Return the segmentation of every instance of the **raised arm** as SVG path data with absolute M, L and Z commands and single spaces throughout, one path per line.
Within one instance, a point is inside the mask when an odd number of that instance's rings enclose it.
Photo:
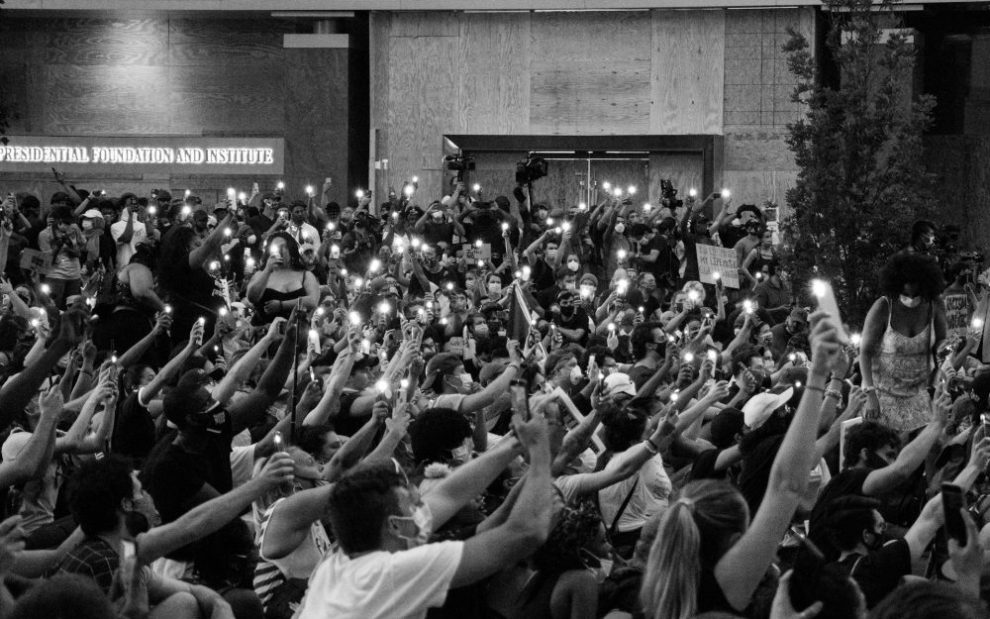
M 715 566 L 715 576 L 727 600 L 736 609 L 743 609 L 748 605 L 768 566 L 773 560 L 779 543 L 806 489 L 810 471 L 814 463 L 814 449 L 825 382 L 831 368 L 842 351 L 835 328 L 822 311 L 811 315 L 812 329 L 810 338 L 812 349 L 812 364 L 804 394 L 772 465 L 766 492 L 750 526 L 735 545 L 724 554 Z
M 185 347 L 168 362 L 154 377 L 150 382 L 139 390 L 138 395 L 139 404 L 146 407 L 181 368 L 197 347 L 197 342 L 201 340 L 204 327 L 202 323 L 196 321 L 191 330 L 189 339 Z
M 200 268 L 214 255 L 218 252 L 221 245 L 225 240 L 224 230 L 234 224 L 234 213 L 230 212 L 227 217 L 223 219 L 207 237 L 200 246 L 194 249 L 189 256 L 189 266 L 194 269 Z
M 63 399 L 60 390 L 54 387 L 39 397 L 40 418 L 31 436 L 22 450 L 13 461 L 0 462 L 0 488 L 6 488 L 33 479 L 41 477 L 54 452 L 55 432 L 62 410 Z
M 170 314 L 162 312 L 157 316 L 155 325 L 149 333 L 118 357 L 118 364 L 123 368 L 128 368 L 138 363 L 144 356 L 147 351 L 153 346 L 160 335 L 168 331 L 171 326 L 172 318 Z
M 916 437 L 901 450 L 894 462 L 887 466 L 871 471 L 863 482 L 863 493 L 870 496 L 876 496 L 889 491 L 908 479 L 922 464 L 937 441 L 944 431 L 947 416 L 950 412 L 952 404 L 951 397 L 944 393 L 939 393 L 937 399 L 933 402 L 934 418 Z
M 213 398 L 219 402 L 227 402 L 261 362 L 262 357 L 277 340 L 279 336 L 278 332 L 280 324 L 286 322 L 284 318 L 278 317 L 273 320 L 264 336 L 242 356 L 224 376 L 213 391 Z

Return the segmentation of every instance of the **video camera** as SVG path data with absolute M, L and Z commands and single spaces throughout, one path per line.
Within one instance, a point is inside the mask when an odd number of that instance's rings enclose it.
M 683 206 L 683 200 L 677 199 L 678 190 L 673 185 L 671 179 L 661 179 L 661 200 L 664 205 L 671 209 L 675 209 L 679 207 Z
M 531 154 L 524 160 L 516 163 L 516 167 L 515 178 L 517 185 L 522 186 L 533 182 L 547 175 L 548 169 L 548 164 L 546 160 Z
M 457 155 L 449 155 L 444 157 L 445 166 L 448 171 L 456 172 L 456 180 L 460 183 L 463 179 L 463 173 L 466 171 L 474 171 L 476 166 L 474 159 L 464 155 L 459 154 Z

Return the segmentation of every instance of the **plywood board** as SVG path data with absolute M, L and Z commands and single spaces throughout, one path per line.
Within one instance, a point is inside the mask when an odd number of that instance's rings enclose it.
M 534 13 L 531 18 L 532 42 L 531 46 L 532 66 L 535 70 L 548 63 L 572 61 L 595 61 L 605 64 L 621 65 L 630 62 L 651 61 L 651 20 L 648 12 L 581 12 L 577 13 Z
M 373 12 L 369 18 L 369 54 L 370 74 L 369 79 L 370 91 L 369 98 L 370 128 L 372 135 L 376 135 L 375 143 L 371 153 L 376 161 L 389 156 L 389 126 L 388 122 L 389 96 L 389 40 L 392 17 L 391 13 Z M 369 165 L 369 182 L 375 178 L 374 189 L 380 195 L 385 192 L 384 172 L 375 170 L 373 161 Z
M 450 37 L 392 37 L 389 41 L 389 103 L 388 114 L 389 136 L 387 153 L 390 161 L 389 178 L 408 178 L 427 169 L 439 169 L 442 164 L 442 137 L 456 126 L 457 85 L 456 76 L 461 67 L 456 58 L 457 40 Z M 421 191 L 436 195 L 440 187 L 424 187 L 421 182 Z
M 267 71 L 247 64 L 217 64 L 169 67 L 172 87 L 162 99 L 169 102 L 170 128 L 173 133 L 199 133 L 206 127 L 212 132 L 227 132 L 245 135 L 269 135 L 281 133 L 285 127 L 284 103 L 287 93 L 283 91 L 284 70 L 273 68 Z M 307 88 L 315 86 L 307 83 Z
M 455 37 L 459 36 L 459 21 L 463 16 L 453 12 L 403 12 L 393 14 L 392 21 L 391 36 L 404 37 L 433 37 L 442 36 Z
M 650 95 L 650 65 L 648 61 L 631 61 L 619 65 L 588 61 L 582 61 L 531 70 L 531 95 L 530 126 L 534 133 L 571 134 L 645 133 L 649 131 Z
M 470 14 L 463 16 L 458 44 L 458 54 L 467 70 L 458 70 L 457 132 L 477 134 L 526 134 L 530 132 L 529 120 L 530 96 L 530 14 Z
M 723 174 L 723 186 L 731 190 L 733 202 L 738 206 L 746 203 L 761 205 L 764 201 L 769 200 L 776 202 L 781 209 L 781 216 L 786 209 L 786 190 L 794 186 L 797 179 L 797 172 L 792 170 L 781 170 L 745 171 L 725 170 Z
M 652 132 L 662 134 L 721 134 L 723 124 L 723 96 L 725 47 L 725 15 L 722 10 L 710 11 L 653 11 L 652 106 L 650 127 Z
M 162 17 L 142 19 L 64 19 L 50 20 L 45 30 L 47 40 L 43 49 L 43 62 L 51 64 L 102 65 L 164 65 L 168 58 L 168 21 Z
M 670 180 L 678 193 L 678 199 L 686 199 L 690 188 L 695 188 L 701 195 L 703 182 L 703 158 L 700 152 L 696 154 L 686 153 L 660 153 L 651 155 L 649 161 L 649 198 L 652 204 L 659 204 L 662 196 L 661 191 L 661 180 Z
M 263 70 L 267 66 L 280 66 L 283 58 L 283 34 L 290 31 L 280 22 L 272 22 L 265 20 L 209 20 L 172 18 L 169 24 L 169 63 L 174 66 L 205 65 L 251 65 Z

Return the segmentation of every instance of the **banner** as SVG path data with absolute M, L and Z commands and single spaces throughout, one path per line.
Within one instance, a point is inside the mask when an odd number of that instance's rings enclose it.
M 960 294 L 948 294 L 944 296 L 945 310 L 948 334 L 966 337 L 970 324 L 972 309 L 969 305 L 968 295 L 964 293 Z
M 52 265 L 52 258 L 50 254 L 32 249 L 22 249 L 20 256 L 20 268 L 26 270 L 34 272 L 36 274 L 47 274 Z
M 715 281 L 714 274 L 718 274 L 726 288 L 738 289 L 740 285 L 736 252 L 732 249 L 709 245 L 697 244 L 696 248 L 701 282 L 714 285 Z

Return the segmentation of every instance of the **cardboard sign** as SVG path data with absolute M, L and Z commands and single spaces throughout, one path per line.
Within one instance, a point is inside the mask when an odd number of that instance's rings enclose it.
M 972 310 L 969 305 L 968 295 L 963 294 L 948 294 L 944 296 L 945 312 L 948 333 L 954 335 L 959 335 L 965 337 L 969 329 Z
M 29 249 L 25 249 L 21 251 L 20 268 L 31 271 L 37 274 L 47 274 L 51 268 L 52 264 L 52 259 L 50 255 L 37 250 Z
M 841 422 L 840 427 L 839 458 L 840 471 L 844 469 L 846 434 L 849 429 L 855 426 L 862 424 L 865 420 L 860 416 Z
M 736 289 L 740 288 L 737 257 L 734 249 L 715 246 L 698 244 L 696 246 L 700 278 L 701 282 L 715 285 L 714 273 L 718 273 L 725 287 Z
M 580 412 L 573 402 L 562 388 L 556 387 L 550 394 L 550 398 L 558 401 L 562 407 L 561 414 L 565 427 L 570 431 L 581 423 L 586 418 Z M 596 433 L 592 437 L 589 447 L 597 454 L 602 454 L 605 450 L 605 445 Z
M 473 264 L 478 260 L 482 260 L 486 262 L 490 261 L 492 256 L 492 248 L 490 243 L 484 243 L 479 247 L 474 244 L 464 243 L 462 247 L 464 258 Z

